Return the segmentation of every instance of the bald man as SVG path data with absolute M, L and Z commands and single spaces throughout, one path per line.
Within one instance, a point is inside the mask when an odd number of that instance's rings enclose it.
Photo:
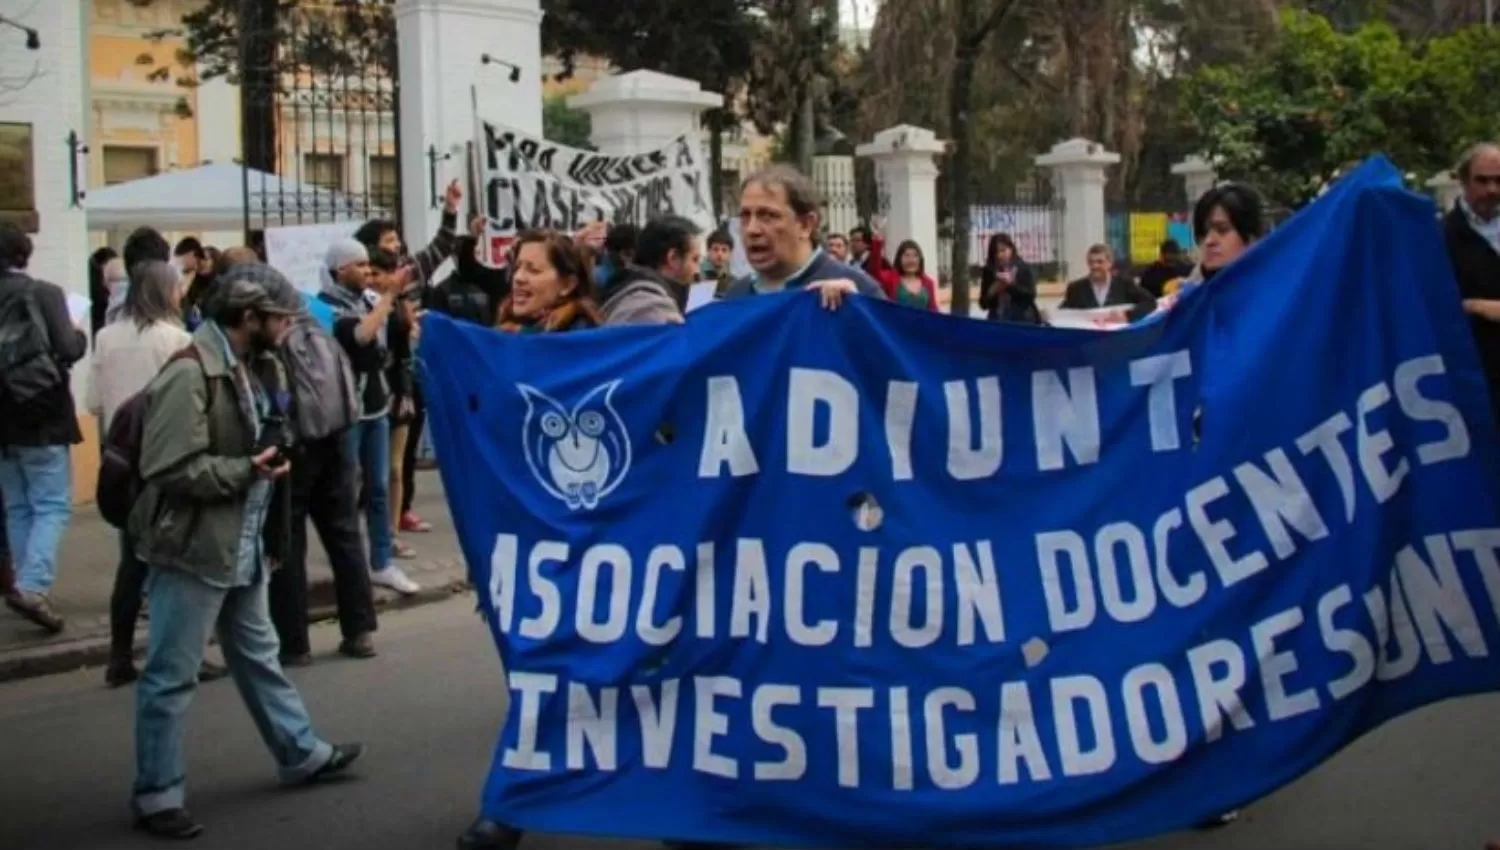
M 1485 142 L 1469 150 L 1455 169 L 1464 192 L 1444 221 L 1446 247 L 1456 275 L 1465 312 L 1469 314 L 1478 352 L 1490 386 L 1492 404 L 1500 422 L 1500 146 Z

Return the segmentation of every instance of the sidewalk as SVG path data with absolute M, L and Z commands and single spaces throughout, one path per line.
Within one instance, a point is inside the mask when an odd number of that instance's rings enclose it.
M 59 555 L 58 578 L 52 593 L 55 605 L 67 621 L 67 630 L 52 637 L 9 611 L 0 608 L 0 682 L 43 675 L 103 664 L 107 661 L 110 598 L 119 554 L 117 533 L 89 506 L 76 509 Z M 377 606 L 383 610 L 445 599 L 467 588 L 465 568 L 437 472 L 431 469 L 417 472 L 415 510 L 435 527 L 431 533 L 402 536 L 419 554 L 415 560 L 397 562 L 424 590 L 407 599 L 382 588 L 375 588 Z M 332 575 L 316 532 L 309 526 L 308 570 L 313 618 L 325 619 L 334 615 Z M 141 621 L 137 633 L 136 650 L 145 648 L 145 620 Z M 216 648 L 210 655 L 218 661 Z

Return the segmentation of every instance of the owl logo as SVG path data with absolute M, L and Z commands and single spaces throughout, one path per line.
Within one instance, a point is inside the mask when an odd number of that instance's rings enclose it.
M 569 411 L 559 402 L 532 386 L 516 384 L 527 406 L 522 428 L 523 454 L 533 475 L 548 493 L 567 504 L 570 510 L 593 509 L 625 479 L 631 464 L 631 445 L 625 424 L 612 405 L 612 397 L 620 383 L 617 379 L 594 388 Z

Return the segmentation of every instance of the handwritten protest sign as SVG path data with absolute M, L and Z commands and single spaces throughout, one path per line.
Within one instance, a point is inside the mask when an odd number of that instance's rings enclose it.
M 303 292 L 318 292 L 322 287 L 322 271 L 329 245 L 335 240 L 353 235 L 360 225 L 359 221 L 302 225 L 267 228 L 265 232 L 265 246 L 267 263 L 278 270 Z
M 699 140 L 684 135 L 659 150 L 627 155 L 589 152 L 554 143 L 481 120 L 478 144 L 481 204 L 488 221 L 487 234 L 490 263 L 499 265 L 504 251 L 520 230 L 543 227 L 572 234 L 593 220 L 643 225 L 653 216 L 673 214 L 689 218 L 707 231 L 714 225 L 711 195 Z
M 482 799 L 485 816 L 528 829 L 751 845 L 1092 847 L 1187 827 L 1282 787 L 1382 723 L 1440 699 L 1500 689 L 1500 442 L 1430 202 L 1399 188 L 1399 175 L 1382 159 L 1366 166 L 1172 309 L 1122 331 L 1093 333 L 968 321 L 856 297 L 832 314 L 805 292 L 726 302 L 680 326 L 532 336 L 499 334 L 428 315 L 421 354 L 439 463 L 470 573 L 508 674 L 509 714 Z

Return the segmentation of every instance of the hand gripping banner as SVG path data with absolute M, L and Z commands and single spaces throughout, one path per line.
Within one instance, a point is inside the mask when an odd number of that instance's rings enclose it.
M 1388 162 L 1373 160 L 1166 314 L 1118 332 L 994 325 L 855 298 L 833 314 L 804 292 L 708 306 L 680 327 L 610 329 L 552 336 L 512 336 L 428 316 L 421 350 L 439 464 L 481 606 L 502 658 L 511 700 L 482 805 L 487 817 L 539 831 L 803 846 L 1093 846 L 1181 829 L 1275 791 L 1388 720 L 1441 700 L 1500 688 L 1500 521 L 1495 422 L 1430 201 L 1404 191 Z

